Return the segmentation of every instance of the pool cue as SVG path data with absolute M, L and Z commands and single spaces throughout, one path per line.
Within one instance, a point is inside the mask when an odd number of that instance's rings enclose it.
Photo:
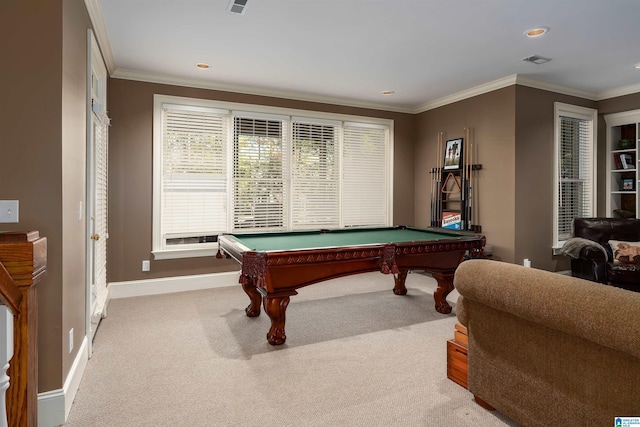
M 442 131 L 438 135 L 438 154 L 437 152 L 438 160 L 437 172 L 437 180 L 436 184 L 437 190 L 437 202 L 435 220 L 435 224 L 438 228 L 442 225 L 442 221 L 441 217 L 442 211 L 442 193 L 441 189 L 442 179 L 442 175 L 444 160 L 444 154 L 443 139 L 444 137 Z
M 461 158 L 460 169 L 460 211 L 461 221 L 460 230 L 466 230 L 467 220 L 466 198 L 467 188 L 466 176 L 467 174 L 467 152 L 465 144 L 467 143 L 466 132 L 466 127 L 463 130 L 463 137 Z
M 465 205 L 465 229 L 470 231 L 471 227 L 471 187 L 472 165 L 472 160 L 471 162 L 472 154 L 472 145 L 470 135 L 470 131 L 468 127 L 464 129 L 465 136 L 465 140 L 468 145 L 468 150 L 465 150 L 465 198 L 466 196 Z
M 430 174 L 430 222 L 430 226 L 433 226 L 433 213 L 435 197 L 434 193 L 434 189 L 435 169 L 433 168 L 429 170 Z
M 475 159 L 474 146 L 473 142 L 471 139 L 470 130 L 468 135 L 470 136 L 469 141 L 470 154 L 469 163 L 470 163 L 469 170 L 469 228 L 471 231 L 474 227 L 473 214 L 474 213 L 473 204 L 474 195 L 473 194 L 474 175 L 474 171 L 473 167 Z
M 432 171 L 432 191 L 431 198 L 432 196 L 431 219 L 431 226 L 436 228 L 437 224 L 437 213 L 439 196 L 438 192 L 439 172 L 438 165 L 439 167 L 440 141 L 440 136 L 439 133 L 437 137 L 436 154 L 436 158 L 435 167 Z

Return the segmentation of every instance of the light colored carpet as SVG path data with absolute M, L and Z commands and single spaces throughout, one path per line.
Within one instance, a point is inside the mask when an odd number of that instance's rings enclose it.
M 495 412 L 488 412 L 474 403 L 469 392 L 446 377 L 446 341 L 453 337 L 455 314 L 443 315 L 435 312 L 433 298 L 435 280 L 424 274 L 410 274 L 407 280 L 408 296 L 397 296 L 392 293 L 393 279 L 377 272 L 329 281 L 301 289 L 288 305 L 286 326 L 287 342 L 282 346 L 271 346 L 265 341 L 270 319 L 264 313 L 258 318 L 247 318 L 243 312 L 249 300 L 239 285 L 216 289 L 113 300 L 95 338 L 93 355 L 88 364 L 65 426 L 190 426 L 492 426 L 517 425 Z M 458 296 L 455 290 L 448 299 L 453 304 Z

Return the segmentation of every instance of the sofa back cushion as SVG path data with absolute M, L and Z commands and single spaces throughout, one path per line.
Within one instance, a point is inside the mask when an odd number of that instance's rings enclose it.
M 629 219 L 623 218 L 575 218 L 573 224 L 574 237 L 580 237 L 595 241 L 599 243 L 607 249 L 609 240 L 628 241 L 640 241 L 640 219 L 633 218 Z

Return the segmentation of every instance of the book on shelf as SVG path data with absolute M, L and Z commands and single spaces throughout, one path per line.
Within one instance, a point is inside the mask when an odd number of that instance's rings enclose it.
M 634 161 L 633 160 L 633 156 L 629 154 L 623 153 L 624 154 L 619 154 L 619 158 L 622 166 L 622 169 L 635 169 Z
M 619 154 L 614 154 L 613 157 L 615 164 L 616 169 L 622 169 L 622 163 Z

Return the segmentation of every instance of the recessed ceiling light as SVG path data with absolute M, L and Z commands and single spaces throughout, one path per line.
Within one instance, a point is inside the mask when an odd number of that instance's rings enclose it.
M 545 27 L 540 27 L 536 28 L 530 29 L 524 32 L 527 37 L 532 38 L 539 37 L 543 35 L 549 31 L 549 28 Z
M 382 94 L 383 95 L 387 95 L 385 96 L 391 95 L 395 93 L 395 91 L 391 90 L 386 90 L 381 92 Z
M 210 67 L 210 65 L 205 63 L 200 63 L 196 64 L 197 67 L 201 69 L 209 69 Z
M 634 68 L 639 69 L 640 69 L 640 63 L 637 64 L 636 65 L 635 63 Z

